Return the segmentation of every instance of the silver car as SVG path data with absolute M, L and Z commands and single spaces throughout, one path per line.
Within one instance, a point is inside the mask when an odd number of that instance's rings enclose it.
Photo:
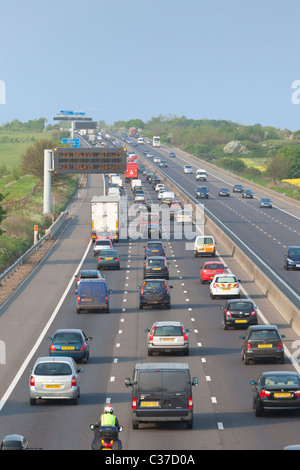
M 192 330 L 188 329 L 184 329 L 182 322 L 178 321 L 157 321 L 152 325 L 151 329 L 147 329 L 144 331 L 148 333 L 147 337 L 148 355 L 150 356 L 154 352 L 183 352 L 185 356 L 189 354 L 189 338 L 188 333 Z
M 78 369 L 75 361 L 69 357 L 39 357 L 35 363 L 33 369 L 30 369 L 29 389 L 30 401 L 30 405 L 36 405 L 36 401 L 39 399 L 68 399 L 72 401 L 72 404 L 77 405 L 80 392 L 79 373 L 84 371 L 82 369 Z

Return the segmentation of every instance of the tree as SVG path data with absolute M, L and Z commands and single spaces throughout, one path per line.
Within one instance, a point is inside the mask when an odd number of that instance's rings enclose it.
M 288 157 L 284 155 L 277 154 L 273 154 L 270 158 L 266 171 L 267 173 L 272 179 L 276 186 L 277 182 L 285 178 L 287 178 L 291 167 L 291 159 Z
M 0 203 L 0 226 L 1 226 L 2 221 L 5 219 L 7 212 L 2 206 Z M 0 202 L 4 199 L 3 193 L 2 195 L 0 192 Z M 0 228 L 0 237 L 5 231 Z

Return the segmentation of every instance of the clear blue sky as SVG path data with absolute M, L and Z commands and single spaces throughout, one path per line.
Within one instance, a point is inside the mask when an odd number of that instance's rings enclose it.
M 257 123 L 293 130 L 300 129 L 300 104 L 292 103 L 292 83 L 300 78 L 300 0 L 41 0 L 10 0 L 2 3 L 0 10 L 0 124 L 16 118 L 22 121 L 46 116 L 49 123 L 54 124 L 53 117 L 59 110 L 84 111 L 93 118 L 111 124 L 116 121 L 137 118 L 147 121 L 159 115 L 185 116 L 192 119 L 227 119 L 249 125 Z M 5 83 L 5 105 L 3 100 Z

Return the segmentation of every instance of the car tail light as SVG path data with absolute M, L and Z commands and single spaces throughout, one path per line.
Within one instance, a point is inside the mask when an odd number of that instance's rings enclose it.
M 259 394 L 259 397 L 264 398 L 268 397 L 270 396 L 271 392 L 264 389 L 262 389 Z
M 108 302 L 108 295 L 106 295 L 105 298 L 105 302 Z
M 164 260 L 164 264 L 165 268 L 167 268 L 167 264 L 166 260 Z
M 77 280 L 77 282 L 79 282 L 81 278 L 81 276 L 79 276 Z
M 300 390 L 298 390 L 294 392 L 294 395 L 298 397 L 300 397 Z
M 277 349 L 282 349 L 283 347 L 283 345 L 281 341 L 278 343 Z
M 230 316 L 231 318 L 231 314 L 230 311 L 226 310 L 225 313 L 226 316 Z
M 85 344 L 82 344 L 80 351 L 86 351 L 86 347 Z
M 136 398 L 133 398 L 132 401 L 132 409 L 135 410 L 137 409 L 137 402 Z
M 249 315 L 252 316 L 253 316 L 257 314 L 256 310 L 253 310 L 251 314 Z
M 77 298 L 77 302 L 80 302 L 80 296 L 78 294 Z
M 170 291 L 166 283 L 165 282 L 166 292 L 169 296 L 170 292 Z
M 153 341 L 153 338 L 155 327 L 153 327 L 149 336 L 149 340 L 152 341 Z
M 193 409 L 193 402 L 192 397 L 189 397 L 188 402 L 188 409 L 191 410 Z
M 116 261 L 119 261 L 119 257 L 116 257 Z
M 32 375 L 30 378 L 30 386 L 35 386 L 35 379 Z
M 181 327 L 182 329 L 184 342 L 185 341 L 189 340 L 188 339 L 183 327 Z
M 246 350 L 252 350 L 251 344 L 252 343 L 248 342 L 246 344 Z
M 56 349 L 53 343 L 50 345 L 50 351 L 56 351 Z
M 99 261 L 103 260 L 102 259 L 99 255 L 98 260 Z
M 145 284 L 143 284 L 140 294 L 143 295 L 144 291 Z
M 71 380 L 71 386 L 73 387 L 77 386 L 77 380 L 75 376 L 73 376 Z

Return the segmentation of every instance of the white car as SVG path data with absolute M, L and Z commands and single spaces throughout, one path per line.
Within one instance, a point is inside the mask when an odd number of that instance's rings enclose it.
M 191 174 L 193 173 L 193 169 L 191 165 L 185 165 L 184 168 L 184 173 Z
M 188 210 L 181 210 L 175 212 L 175 222 L 179 224 L 188 223 L 192 224 L 192 212 Z
M 156 163 L 160 163 L 161 160 L 160 157 L 156 156 L 153 158 L 153 162 Z
M 166 188 L 161 188 L 158 192 L 158 199 L 162 199 L 163 197 L 163 195 L 164 193 L 170 191 Z
M 210 284 L 210 297 L 213 299 L 217 297 L 235 297 L 240 298 L 240 280 L 238 280 L 234 274 L 216 274 Z

